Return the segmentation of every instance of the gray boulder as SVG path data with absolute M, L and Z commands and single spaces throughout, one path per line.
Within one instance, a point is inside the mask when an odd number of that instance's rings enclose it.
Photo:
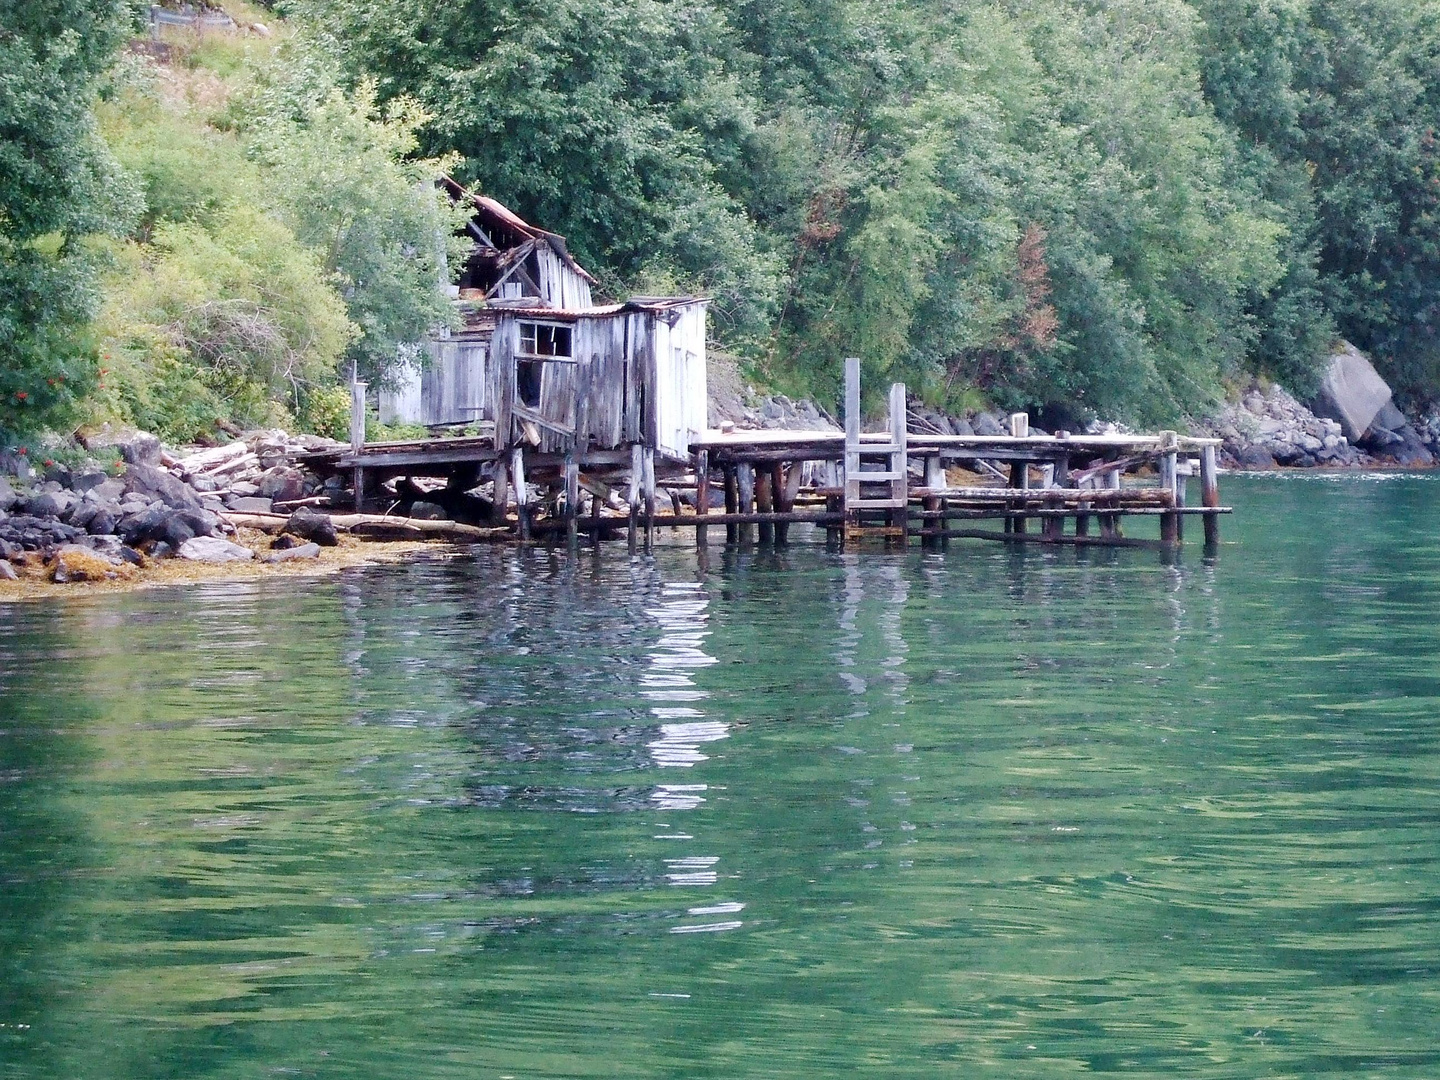
M 417 499 L 411 506 L 409 516 L 416 519 L 427 520 L 447 520 L 447 515 L 445 509 L 436 503 Z
M 1391 402 L 1391 391 L 1365 355 L 1346 341 L 1331 357 L 1329 366 L 1312 405 L 1314 413 L 1338 421 L 1346 438 L 1356 443 L 1371 426 L 1379 412 Z
M 96 508 L 84 526 L 90 535 L 105 535 L 114 533 L 118 522 L 118 518 L 114 508 L 107 506 L 101 506 Z
M 94 451 L 108 449 L 116 451 L 124 461 L 131 465 L 140 464 L 154 466 L 159 466 L 161 444 L 158 437 L 148 432 L 139 431 L 132 428 L 113 428 L 107 424 L 98 431 L 81 439 L 88 450 Z
M 219 563 L 252 560 L 256 554 L 250 549 L 233 543 L 220 537 L 202 536 L 188 539 L 176 546 L 176 553 L 180 558 L 193 561 Z
M 170 473 L 156 467 L 142 463 L 129 465 L 125 475 L 127 490 L 149 496 L 177 509 L 201 509 L 201 501 L 192 489 Z
M 318 557 L 321 549 L 319 545 L 313 542 L 286 549 L 274 550 L 260 557 L 260 561 L 267 563 L 277 563 L 301 559 L 312 559 Z
M 0 475 L 0 511 L 7 512 L 13 508 L 19 499 L 8 478 Z
M 983 436 L 994 436 L 1007 434 L 1008 430 L 1002 427 L 998 419 L 987 412 L 978 413 L 972 422 L 973 434 Z
M 84 499 L 99 504 L 106 504 L 113 503 L 121 499 L 125 492 L 125 484 L 123 480 L 111 477 L 104 477 L 99 483 L 84 490 Z
M 1237 463 L 1240 467 L 1254 469 L 1267 469 L 1276 467 L 1277 462 L 1267 449 L 1257 444 L 1252 444 L 1238 448 L 1235 455 Z
M 307 508 L 301 508 L 293 513 L 282 530 L 282 534 L 289 534 L 322 546 L 335 546 L 339 543 L 336 528 L 330 517 Z
M 277 502 L 284 502 L 304 497 L 304 474 L 296 468 L 281 465 L 268 470 L 260 477 L 258 484 L 258 494 Z
M 0 580 L 13 581 L 18 580 L 18 574 L 8 560 L 4 559 L 0 559 Z
M 63 491 L 42 492 L 31 497 L 25 504 L 25 512 L 31 516 L 39 518 L 62 518 L 73 509 L 77 501 L 74 495 Z

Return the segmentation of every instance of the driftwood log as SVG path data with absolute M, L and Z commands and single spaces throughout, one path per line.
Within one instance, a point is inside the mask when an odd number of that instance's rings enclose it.
M 483 528 L 450 521 L 403 518 L 369 514 L 332 515 L 331 520 L 337 529 L 365 539 L 378 540 L 442 540 L 475 541 L 490 540 L 508 533 L 508 528 Z M 251 528 L 271 533 L 280 533 L 289 519 L 289 514 L 231 513 L 221 514 L 222 519 L 235 526 Z

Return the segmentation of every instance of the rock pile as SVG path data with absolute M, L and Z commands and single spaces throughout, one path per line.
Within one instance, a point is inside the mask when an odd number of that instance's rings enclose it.
M 1224 406 L 1215 416 L 1193 425 L 1194 434 L 1222 438 L 1222 465 L 1233 468 L 1272 468 L 1280 465 L 1297 467 L 1318 466 L 1340 467 L 1367 464 L 1371 460 L 1348 441 L 1338 421 L 1317 416 L 1279 386 L 1271 386 L 1267 391 L 1251 388 L 1238 402 Z
M 252 433 L 226 446 L 200 449 L 178 458 L 163 449 L 159 439 L 145 432 L 103 432 L 86 442 L 90 451 L 114 453 L 123 463 L 109 470 L 94 462 L 74 468 L 52 463 L 41 475 L 19 454 L 0 462 L 11 473 L 0 477 L 0 577 L 13 578 L 13 564 L 44 563 L 53 581 L 64 582 L 123 576 L 144 558 L 172 555 L 204 561 L 252 558 L 254 553 L 224 538 L 235 531 L 220 516 L 225 511 L 269 511 L 288 502 L 306 503 L 320 487 L 318 478 L 292 464 L 297 455 L 332 443 L 271 430 Z M 300 526 L 313 540 L 334 543 L 334 530 L 326 517 L 315 515 Z

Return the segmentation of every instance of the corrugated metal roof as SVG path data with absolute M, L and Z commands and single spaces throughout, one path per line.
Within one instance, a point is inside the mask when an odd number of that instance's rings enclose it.
M 571 269 L 593 285 L 597 280 L 577 262 L 569 252 L 564 237 L 526 222 L 506 206 L 491 197 L 468 191 L 449 176 L 441 178 L 442 186 L 454 201 L 466 201 L 477 210 L 476 216 L 482 219 L 480 227 L 490 226 L 485 232 L 492 233 L 503 228 L 523 238 L 547 243 L 565 263 Z

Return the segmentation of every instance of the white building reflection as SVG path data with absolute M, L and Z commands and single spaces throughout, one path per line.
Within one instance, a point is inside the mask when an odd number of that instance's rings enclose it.
M 640 679 L 642 696 L 650 702 L 650 713 L 659 725 L 655 736 L 645 744 L 655 766 L 664 769 L 692 769 L 710 759 L 702 748 L 729 737 L 731 724 L 707 719 L 701 705 L 710 695 L 695 684 L 695 672 L 718 662 L 703 647 L 708 634 L 709 600 L 699 583 L 673 582 L 664 584 L 659 604 L 646 612 L 660 624 L 661 636 L 648 656 L 648 667 Z M 710 887 L 719 883 L 719 856 L 667 854 L 663 857 L 666 879 L 671 886 L 689 888 Z M 738 914 L 746 906 L 736 900 L 687 908 L 687 921 L 669 928 L 672 934 L 691 934 L 721 932 L 741 928 L 744 920 L 714 917 Z M 650 800 L 657 811 L 686 813 L 698 809 L 706 800 L 707 783 L 656 783 Z M 693 834 L 674 830 L 670 822 L 658 822 L 656 840 L 694 840 Z

